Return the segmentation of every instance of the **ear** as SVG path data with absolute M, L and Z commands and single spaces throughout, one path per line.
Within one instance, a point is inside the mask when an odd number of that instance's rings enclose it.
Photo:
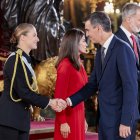
M 20 40 L 24 41 L 26 36 L 25 35 L 21 35 L 20 38 Z
M 99 31 L 103 31 L 103 27 L 101 25 L 97 25 L 99 26 L 97 27 Z
M 125 21 L 126 19 L 126 22 L 130 23 L 131 22 L 131 18 L 133 17 L 128 17 L 130 16 L 126 17 Z

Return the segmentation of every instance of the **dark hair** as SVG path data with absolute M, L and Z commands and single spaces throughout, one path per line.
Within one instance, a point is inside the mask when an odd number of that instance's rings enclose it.
M 56 64 L 56 66 L 57 68 L 59 64 L 64 58 L 68 58 L 74 67 L 78 70 L 80 69 L 80 63 L 78 59 L 79 59 L 79 53 L 78 55 L 79 50 L 78 49 L 79 43 L 81 39 L 85 34 L 82 30 L 74 28 L 72 29 L 67 31 L 64 36 L 60 45 L 59 55 L 58 56 L 58 60 Z
M 22 23 L 18 25 L 14 31 L 10 40 L 11 43 L 18 43 L 19 39 L 21 35 L 26 35 L 30 30 L 34 28 L 35 27 L 31 24 L 27 23 Z
M 101 25 L 102 26 L 104 31 L 106 32 L 110 32 L 111 30 L 111 21 L 108 15 L 105 13 L 101 11 L 97 11 L 97 12 L 92 13 L 87 17 L 86 17 L 85 21 L 88 21 L 89 20 L 91 24 L 95 27 L 98 25 Z

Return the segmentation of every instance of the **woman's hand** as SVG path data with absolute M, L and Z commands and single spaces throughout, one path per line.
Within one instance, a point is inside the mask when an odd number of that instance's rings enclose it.
M 86 133 L 88 129 L 88 125 L 86 119 L 85 121 L 85 133 Z
M 68 134 L 70 133 L 70 128 L 68 124 L 69 123 L 65 123 L 60 125 L 60 130 L 61 134 L 63 137 L 64 138 L 68 138 Z

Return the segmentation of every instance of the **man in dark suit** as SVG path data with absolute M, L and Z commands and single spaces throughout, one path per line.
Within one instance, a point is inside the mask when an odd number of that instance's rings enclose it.
M 99 43 L 102 47 L 97 50 L 94 69 L 92 73 L 88 83 L 79 91 L 77 93 L 66 99 L 68 106 L 75 106 L 82 101 L 88 98 L 92 95 L 98 90 L 99 92 L 98 96 L 100 116 L 99 121 L 99 140 L 134 140 L 134 136 L 133 127 L 135 126 L 135 122 L 139 116 L 137 102 L 137 95 L 138 91 L 137 82 L 137 75 L 136 60 L 132 48 L 126 43 L 118 38 L 113 34 L 112 34 L 110 18 L 103 12 L 94 12 L 86 19 L 85 26 L 86 34 L 93 43 Z
M 140 100 L 140 61 L 139 62 L 140 58 L 140 39 L 134 34 L 138 34 L 139 31 L 140 33 L 140 6 L 138 4 L 132 3 L 128 3 L 125 5 L 124 6 L 122 10 L 122 23 L 120 27 L 116 33 L 114 34 L 118 37 L 126 42 L 131 46 L 134 51 L 137 61 L 137 65 L 138 79 L 139 95 L 138 95 Z M 136 48 L 135 50 L 135 45 L 133 44 L 135 44 L 132 39 L 132 36 L 134 36 L 136 44 Z M 140 101 L 139 102 L 139 112 L 140 110 Z

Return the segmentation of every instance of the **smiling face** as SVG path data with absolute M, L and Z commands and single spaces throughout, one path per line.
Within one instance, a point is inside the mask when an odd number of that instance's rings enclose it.
M 30 29 L 29 31 L 26 35 L 22 35 L 23 37 L 24 42 L 26 46 L 32 50 L 33 49 L 37 49 L 37 43 L 39 40 L 38 36 L 37 35 L 36 29 L 34 28 Z
M 80 55 L 82 53 L 86 53 L 86 48 L 87 44 L 85 38 L 85 36 L 83 36 L 80 41 L 79 44 L 79 49 Z
M 90 40 L 92 43 L 99 43 L 100 41 L 99 42 L 100 34 L 99 29 L 97 24 L 97 26 L 93 26 L 89 20 L 85 22 L 85 29 L 86 35 Z

